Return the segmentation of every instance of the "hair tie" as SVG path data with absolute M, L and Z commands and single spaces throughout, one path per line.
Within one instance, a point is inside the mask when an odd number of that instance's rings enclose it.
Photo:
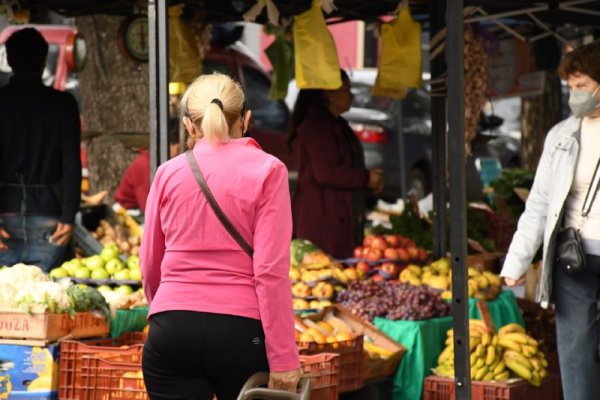
M 215 98 L 211 100 L 211 103 L 217 104 L 221 109 L 223 111 L 224 111 L 224 107 L 222 101 L 217 98 Z

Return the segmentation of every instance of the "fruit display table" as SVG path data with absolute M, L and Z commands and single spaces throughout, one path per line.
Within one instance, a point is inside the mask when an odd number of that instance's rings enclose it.
M 374 320 L 375 326 L 392 338 L 405 346 L 407 350 L 400 364 L 394 380 L 393 400 L 412 400 L 422 398 L 423 382 L 425 377 L 431 374 L 431 369 L 436 366 L 438 356 L 443 349 L 447 330 L 452 327 L 452 316 L 420 321 L 410 321 L 400 320 L 394 321 L 379 317 Z M 488 307 L 495 325 L 500 327 L 509 323 L 518 323 L 524 326 L 524 322 L 519 310 L 514 294 L 510 291 L 503 291 L 496 300 L 488 302 Z M 476 299 L 469 299 L 469 318 L 480 318 Z

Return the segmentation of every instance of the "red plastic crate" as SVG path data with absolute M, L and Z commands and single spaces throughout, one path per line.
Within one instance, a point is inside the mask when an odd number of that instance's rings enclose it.
M 82 356 L 94 356 L 122 354 L 141 354 L 143 349 L 143 344 L 146 340 L 147 334 L 142 332 L 127 333 L 116 339 L 99 339 L 82 341 L 70 340 L 61 341 L 61 350 L 59 374 L 59 388 L 58 392 L 60 400 L 75 400 L 79 399 L 79 390 L 81 386 L 80 379 L 80 375 L 82 360 Z M 120 346 L 128 346 L 126 349 Z
M 331 353 L 321 353 L 314 355 L 300 355 L 300 361 L 303 369 L 304 375 L 311 378 L 311 400 L 337 400 L 339 396 L 339 354 Z
M 343 393 L 360 389 L 363 385 L 362 369 L 363 359 L 363 335 L 357 335 L 354 339 L 332 343 L 300 342 L 297 343 L 301 355 L 312 355 L 320 353 L 335 353 L 340 355 L 339 362 L 339 393 Z
M 110 355 L 103 358 L 99 358 L 95 356 L 84 356 L 81 363 L 79 397 L 80 400 L 94 400 L 98 399 L 107 400 L 148 400 L 148 396 L 145 388 L 142 371 L 142 353 L 136 354 L 120 354 Z
M 562 397 L 557 375 L 548 375 L 544 380 L 542 386 L 538 388 L 533 386 L 524 380 L 516 380 L 510 383 L 485 382 L 477 381 L 472 381 L 472 400 L 558 400 Z M 423 395 L 423 400 L 455 400 L 454 385 L 454 380 L 448 378 L 436 376 L 429 376 L 424 380 Z

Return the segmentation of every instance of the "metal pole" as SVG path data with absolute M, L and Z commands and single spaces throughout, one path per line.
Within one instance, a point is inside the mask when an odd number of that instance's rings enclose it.
M 465 175 L 464 120 L 464 58 L 463 49 L 464 45 L 463 30 L 463 0 L 449 0 L 446 5 L 447 19 L 446 58 L 448 69 L 448 116 L 449 132 L 448 145 L 450 157 L 450 206 L 451 230 L 452 278 L 454 345 L 455 379 L 455 392 L 457 400 L 471 400 L 468 297 L 467 283 L 466 250 L 466 194 Z
M 436 259 L 442 257 L 446 254 L 446 204 L 447 200 L 446 191 L 446 167 L 447 158 L 446 155 L 446 121 L 445 98 L 438 96 L 431 96 L 431 103 L 432 137 L 432 180 L 433 184 L 432 188 L 433 196 L 433 252 Z M 434 0 L 432 5 L 430 19 L 430 32 L 431 38 L 444 27 L 445 23 L 444 16 L 444 4 L 445 0 Z M 431 63 L 431 72 L 432 80 L 440 77 L 444 72 L 446 68 L 443 57 L 435 57 Z
M 148 5 L 149 62 L 150 106 L 150 166 L 152 179 L 158 166 L 168 159 L 168 89 L 169 73 L 168 64 L 169 60 L 168 43 L 168 24 L 167 5 L 165 1 L 149 0 Z

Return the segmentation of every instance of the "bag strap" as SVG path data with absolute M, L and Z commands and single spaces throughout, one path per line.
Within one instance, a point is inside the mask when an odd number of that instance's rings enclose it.
M 240 234 L 227 217 L 219 206 L 216 200 L 212 194 L 202 174 L 198 164 L 195 159 L 191 150 L 187 150 L 186 153 L 187 160 L 198 183 L 211 207 L 219 220 L 231 236 L 240 246 L 251 259 L 253 256 L 253 249 Z
M 599 159 L 594 172 L 593 177 L 586 195 L 582 209 L 582 215 L 585 219 L 589 213 L 594 202 L 596 197 L 600 180 L 600 159 Z

